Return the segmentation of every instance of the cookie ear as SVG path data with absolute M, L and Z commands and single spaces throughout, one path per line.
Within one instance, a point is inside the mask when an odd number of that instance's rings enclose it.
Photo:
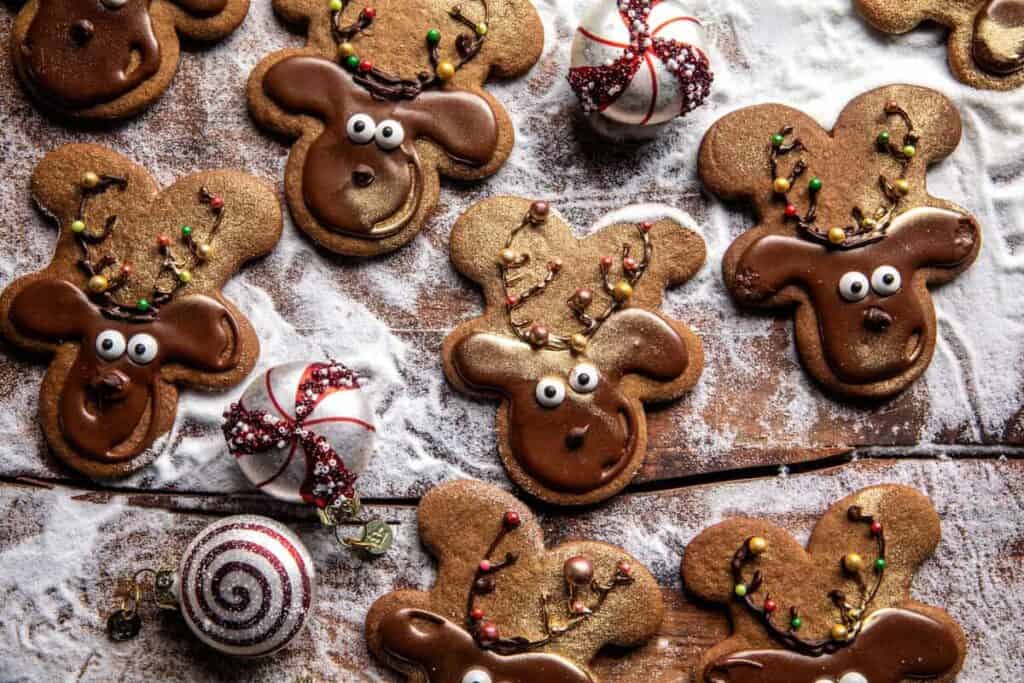
M 214 299 L 204 296 L 188 296 L 175 300 L 160 309 L 158 318 L 153 328 L 167 360 L 180 363 L 200 371 L 221 372 L 237 367 L 241 344 L 237 322 L 229 310 L 222 304 Z
M 855 0 L 856 9 L 864 19 L 877 29 L 890 33 L 905 33 L 911 31 L 928 17 L 928 13 L 925 7 L 925 3 L 917 2 L 906 2 L 894 3 L 887 0 Z M 930 3 L 934 5 L 942 3 Z
M 81 289 L 64 280 L 44 278 L 30 283 L 19 291 L 10 306 L 9 318 L 17 332 L 27 337 L 46 342 L 61 342 L 78 340 L 85 332 L 81 325 L 82 318 L 89 315 L 100 315 Z
M 959 265 L 974 252 L 980 238 L 980 229 L 971 217 L 954 211 L 932 208 L 917 208 L 900 215 L 891 225 L 886 242 L 886 248 L 912 254 L 916 268 L 931 267 L 954 267 Z
M 510 369 L 523 366 L 519 359 L 532 352 L 529 346 L 523 342 L 505 336 L 481 332 L 476 332 L 458 341 L 450 351 L 450 361 L 460 379 L 473 389 L 480 390 L 497 390 L 507 387 Z
M 194 41 L 211 42 L 224 38 L 235 30 L 244 20 L 249 8 L 249 0 L 169 0 L 176 8 L 174 26 L 183 37 Z
M 333 62 L 322 58 L 302 55 L 287 58 L 270 67 L 263 80 L 263 89 L 267 96 L 288 112 L 314 115 L 326 122 L 334 121 L 343 117 L 357 87 L 349 74 Z
M 417 137 L 424 136 L 435 142 L 454 160 L 481 166 L 487 164 L 497 151 L 499 131 L 496 116 L 488 101 L 480 95 L 468 91 L 444 90 L 425 92 L 415 99 L 402 106 L 403 118 L 411 124 Z
M 592 344 L 592 355 L 599 367 L 620 377 L 631 374 L 636 374 L 662 382 L 671 382 L 686 372 L 689 362 L 689 354 L 686 342 L 672 326 L 658 315 L 645 309 L 629 308 L 611 317 L 601 328 L 598 338 L 605 341 Z
M 502 78 L 512 78 L 528 72 L 541 57 L 544 45 L 544 27 L 540 17 L 532 2 L 528 0 L 488 0 L 490 15 L 504 17 L 502 22 L 491 22 L 489 32 L 489 45 L 500 46 L 508 44 L 506 29 L 510 27 L 515 31 L 516 36 L 521 35 L 539 36 L 538 40 L 526 44 L 517 40 L 519 49 L 506 51 L 504 55 L 494 55 L 485 49 L 483 57 L 490 65 L 490 71 L 496 76 Z
M 788 285 L 799 285 L 814 277 L 818 260 L 826 257 L 825 247 L 800 238 L 770 234 L 759 238 L 747 247 L 737 263 L 730 290 L 741 303 L 754 305 L 767 301 Z

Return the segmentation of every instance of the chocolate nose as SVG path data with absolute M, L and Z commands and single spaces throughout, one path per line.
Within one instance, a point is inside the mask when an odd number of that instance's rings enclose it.
M 116 370 L 106 373 L 94 380 L 91 384 L 92 388 L 102 400 L 117 400 L 124 397 L 130 384 L 130 379 L 122 372 Z
M 565 441 L 566 448 L 569 450 L 577 450 L 583 446 L 585 441 L 586 436 L 589 430 L 589 425 L 581 427 L 575 427 L 569 430 L 566 436 Z
M 375 173 L 372 168 L 363 164 L 359 164 L 354 170 L 352 174 L 353 183 L 358 187 L 363 188 L 367 187 L 372 184 L 375 179 Z
M 869 330 L 876 332 L 884 332 L 892 325 L 893 321 L 892 316 L 880 308 L 876 307 L 872 307 L 864 313 L 864 326 Z
M 72 40 L 76 43 L 80 45 L 87 43 L 93 37 L 95 29 L 93 23 L 85 19 L 74 22 L 70 27 L 70 35 Z

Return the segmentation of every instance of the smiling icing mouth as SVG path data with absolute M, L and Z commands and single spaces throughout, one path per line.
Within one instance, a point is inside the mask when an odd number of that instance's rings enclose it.
M 411 181 L 410 190 L 402 207 L 389 217 L 374 224 L 372 228 L 366 233 L 359 234 L 355 236 L 377 240 L 389 237 L 399 232 L 407 225 L 418 210 L 422 200 L 422 186 L 421 173 L 418 163 L 409 162 L 409 170 Z

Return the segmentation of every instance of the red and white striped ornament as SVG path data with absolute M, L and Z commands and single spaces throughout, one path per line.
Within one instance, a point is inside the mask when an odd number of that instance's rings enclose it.
M 249 515 L 224 518 L 208 526 L 189 544 L 180 561 L 173 589 L 182 613 L 188 625 L 198 638 L 214 649 L 233 656 L 252 657 L 268 655 L 284 647 L 302 631 L 313 611 L 315 599 L 315 570 L 312 557 L 299 538 L 288 528 L 268 518 Z
M 339 362 L 325 363 L 295 362 L 271 368 L 250 384 L 239 401 L 225 412 L 223 428 L 230 452 L 234 455 L 247 478 L 256 486 L 279 499 L 316 505 L 320 509 L 344 517 L 344 511 L 355 497 L 354 485 L 357 477 L 366 467 L 373 451 L 375 438 L 372 409 L 355 373 Z
M 586 112 L 598 115 L 609 122 L 626 127 L 639 127 L 663 124 L 700 106 L 709 95 L 713 78 L 701 22 L 687 12 L 679 0 L 605 0 L 595 4 L 583 19 L 574 39 L 569 81 Z

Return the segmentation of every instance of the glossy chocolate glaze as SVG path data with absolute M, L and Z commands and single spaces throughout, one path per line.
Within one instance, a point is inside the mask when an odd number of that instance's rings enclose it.
M 867 384 L 895 378 L 912 368 L 921 356 L 925 340 L 931 333 L 932 317 L 911 284 L 919 268 L 955 267 L 971 254 L 979 237 L 976 225 L 969 217 L 951 210 L 924 207 L 909 210 L 895 219 L 884 239 L 855 249 L 838 250 L 798 237 L 768 235 L 751 244 L 738 263 L 733 289 L 741 301 L 756 303 L 771 297 L 787 286 L 798 286 L 807 292 L 817 317 L 824 356 L 830 368 L 841 381 L 852 384 Z M 881 266 L 893 266 L 899 273 L 903 286 L 893 294 L 884 296 L 872 290 L 861 301 L 849 302 L 840 295 L 839 282 L 845 273 L 861 272 L 870 282 L 873 272 Z
M 212 298 L 200 295 L 184 296 L 162 307 L 153 322 L 135 323 L 108 320 L 81 290 L 67 281 L 47 278 L 30 283 L 15 297 L 10 310 L 10 319 L 19 333 L 31 338 L 52 343 L 79 343 L 77 356 L 63 385 L 59 401 L 60 427 L 68 443 L 85 457 L 105 464 L 133 459 L 152 444 L 164 422 L 156 385 L 164 364 L 177 363 L 200 370 L 217 372 L 233 369 L 238 363 L 239 333 L 237 323 L 229 310 Z M 145 365 L 131 360 L 127 352 L 112 360 L 103 359 L 97 351 L 97 336 L 111 330 L 119 332 L 130 348 L 134 335 L 150 334 L 158 344 L 155 357 Z
M 870 683 L 900 683 L 907 679 L 928 680 L 937 678 L 952 671 L 959 660 L 959 648 L 955 635 L 948 625 L 921 613 L 905 609 L 879 609 L 869 616 L 862 631 L 852 644 L 831 654 L 812 657 L 782 649 L 736 652 L 710 665 L 705 672 L 705 680 L 710 683 L 839 683 L 844 675 L 858 672 Z
M 976 17 L 972 42 L 972 51 L 974 59 L 983 70 L 995 75 L 1002 76 L 1009 75 L 1024 69 L 1024 0 L 988 0 Z
M 353 80 L 352 76 L 334 62 L 316 57 L 300 56 L 287 59 L 270 68 L 262 84 L 267 95 L 289 113 L 313 114 L 324 120 L 324 130 L 310 146 L 303 171 L 302 186 L 304 203 L 317 220 L 333 231 L 366 239 L 382 239 L 398 233 L 419 211 L 424 182 L 423 172 L 415 141 L 427 138 L 458 162 L 474 166 L 487 165 L 498 149 L 498 122 L 487 100 L 469 91 L 428 90 L 412 100 L 393 101 L 374 98 Z M 368 116 L 378 128 L 385 121 L 396 122 L 404 131 L 404 142 L 392 149 L 386 149 L 372 139 L 361 144 L 350 137 L 347 129 L 350 119 L 359 113 Z
M 120 8 L 109 8 L 100 0 L 40 0 L 38 10 L 19 49 L 33 87 L 41 98 L 54 100 L 56 104 L 78 109 L 111 101 L 123 95 L 154 75 L 160 67 L 161 52 L 149 15 L 149 0 L 129 0 Z
M 591 683 L 592 679 L 585 671 L 562 657 L 540 653 L 531 653 L 503 656 L 479 647 L 469 632 L 437 614 L 410 608 L 398 609 L 381 620 L 379 628 L 383 648 L 391 656 L 403 662 L 417 666 L 426 676 L 429 683 L 461 683 L 471 671 L 485 672 L 494 683 Z

